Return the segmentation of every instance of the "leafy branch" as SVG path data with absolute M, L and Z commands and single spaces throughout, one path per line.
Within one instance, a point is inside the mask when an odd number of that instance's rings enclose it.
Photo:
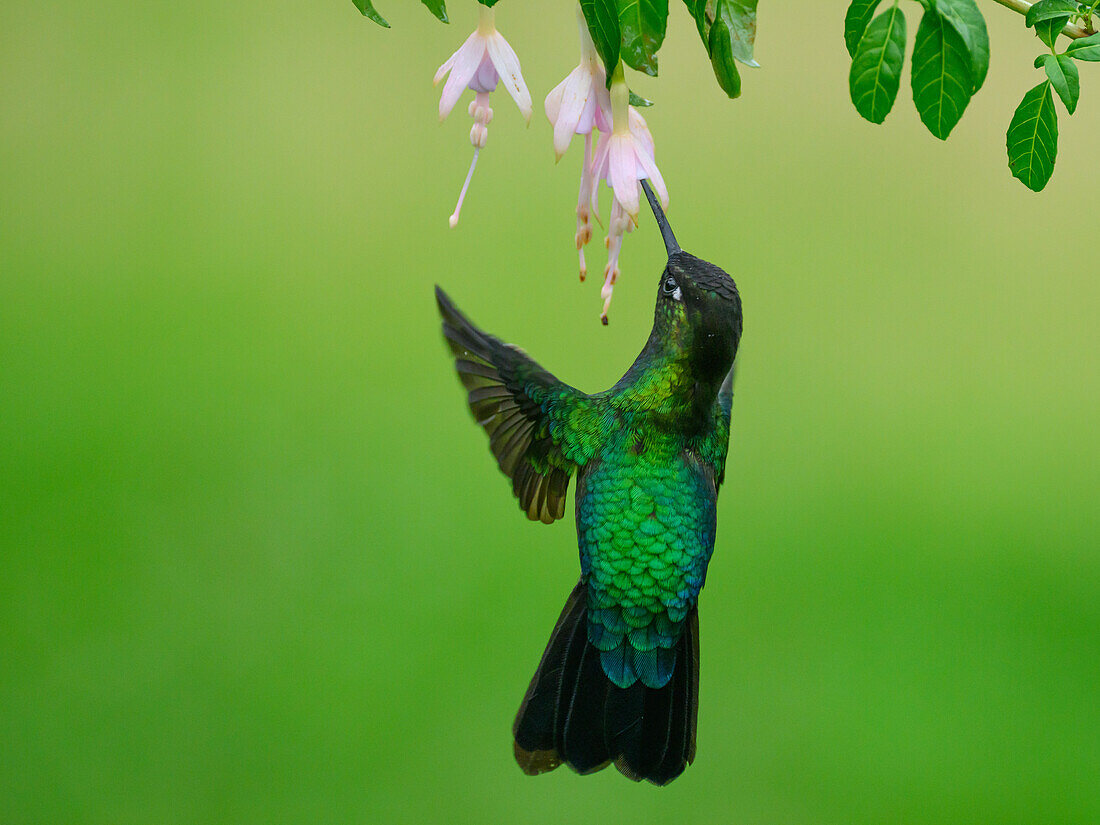
M 992 0 L 995 2 L 1021 14 L 1026 16 L 1035 4 L 1022 0 Z M 1084 27 L 1068 22 L 1062 29 L 1062 33 L 1071 38 L 1084 38 L 1096 32 L 1089 27 Z M 1089 15 L 1094 14 L 1099 6 L 1100 2 L 1091 4 Z
M 1057 150 L 1058 124 L 1052 89 L 1071 116 L 1076 109 L 1080 92 L 1079 72 L 1075 61 L 1100 61 L 1100 37 L 1091 23 L 1100 1 L 1042 0 L 1034 4 L 1020 0 L 994 0 L 1024 16 L 1024 22 L 1051 51 L 1036 57 L 1034 67 L 1043 69 L 1047 78 L 1027 92 L 1013 115 L 1006 136 L 1009 170 L 1027 187 L 1038 192 L 1046 186 L 1053 173 Z M 923 123 L 935 137 L 946 141 L 988 72 L 990 47 L 985 21 L 974 0 L 917 0 L 923 11 L 914 41 L 911 78 L 913 100 Z M 886 11 L 874 16 L 882 0 L 851 0 L 845 19 L 845 41 L 852 59 L 849 81 L 851 101 L 861 116 L 874 123 L 882 123 L 896 100 L 906 44 L 905 17 L 897 0 Z M 1062 53 L 1056 48 L 1061 34 L 1072 40 Z
M 1076 111 L 1080 95 L 1079 62 L 1100 62 L 1100 38 L 1093 21 L 1100 12 L 1100 0 L 992 0 L 1020 15 L 1048 50 L 1033 60 L 1045 79 L 1026 92 L 1011 119 L 1006 136 L 1009 170 L 1033 191 L 1043 190 L 1053 173 L 1057 151 L 1058 115 L 1054 102 L 1055 95 L 1070 116 Z M 920 18 L 913 38 L 911 94 L 921 120 L 932 135 L 946 141 L 983 83 L 989 68 L 990 44 L 984 17 L 975 0 L 913 0 L 920 6 Z M 908 26 L 901 0 L 851 0 L 844 19 L 844 40 L 851 59 L 849 94 L 858 113 L 871 123 L 882 124 L 896 103 L 908 39 Z M 658 75 L 658 54 L 666 36 L 670 0 L 578 0 L 584 23 L 603 68 L 607 86 L 620 64 L 651 76 Z M 739 97 L 743 88 L 739 65 L 757 67 L 753 54 L 757 23 L 757 0 L 682 0 L 693 21 L 719 87 L 730 99 Z M 388 26 L 369 0 L 352 0 L 361 13 L 382 26 Z M 448 22 L 445 0 L 420 0 L 427 10 L 442 22 Z M 630 93 L 631 106 L 650 106 L 650 102 Z M 477 0 L 490 9 L 498 0 Z

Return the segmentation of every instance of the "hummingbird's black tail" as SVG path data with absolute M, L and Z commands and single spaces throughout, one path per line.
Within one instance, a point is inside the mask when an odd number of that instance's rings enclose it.
M 698 702 L 698 610 L 691 610 L 676 650 L 676 663 L 672 679 L 663 688 L 651 689 L 638 682 L 626 689 L 615 686 L 603 671 L 599 650 L 589 643 L 587 632 L 587 587 L 582 579 L 573 590 L 559 618 L 514 722 L 515 758 L 525 774 L 534 775 L 552 770 L 564 762 L 580 774 L 596 772 L 613 762 L 619 771 L 636 782 L 644 779 L 661 786 L 678 777 L 694 759 Z

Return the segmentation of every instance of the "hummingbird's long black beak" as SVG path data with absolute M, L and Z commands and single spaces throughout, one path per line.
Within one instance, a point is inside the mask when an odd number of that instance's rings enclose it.
M 659 202 L 646 179 L 642 179 L 641 183 L 661 232 L 669 257 L 681 250 Z

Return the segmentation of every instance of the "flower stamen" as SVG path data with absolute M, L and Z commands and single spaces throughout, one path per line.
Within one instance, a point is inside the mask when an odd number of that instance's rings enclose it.
M 472 160 L 454 211 L 449 218 L 449 226 L 452 228 L 456 227 L 459 220 L 461 209 L 476 166 L 480 149 L 479 147 L 475 147 Z

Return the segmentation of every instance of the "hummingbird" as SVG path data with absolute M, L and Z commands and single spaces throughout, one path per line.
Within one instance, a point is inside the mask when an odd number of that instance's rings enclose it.
M 642 183 L 669 255 L 658 284 L 653 327 L 643 349 L 621 379 L 609 390 L 589 395 L 557 379 L 521 350 L 477 328 L 437 285 L 435 290 L 444 334 L 474 417 L 488 435 L 491 450 L 527 517 L 548 524 L 564 517 L 569 481 L 576 475 L 575 512 L 581 573 L 556 623 L 513 724 L 514 756 L 523 773 L 536 776 L 564 764 L 584 775 L 612 765 L 630 779 L 664 786 L 680 775 L 695 758 L 699 687 L 699 636 L 697 604 L 715 542 L 717 494 L 723 482 L 730 430 L 734 362 L 743 328 L 741 297 L 733 279 L 722 269 L 682 250 L 647 181 Z

